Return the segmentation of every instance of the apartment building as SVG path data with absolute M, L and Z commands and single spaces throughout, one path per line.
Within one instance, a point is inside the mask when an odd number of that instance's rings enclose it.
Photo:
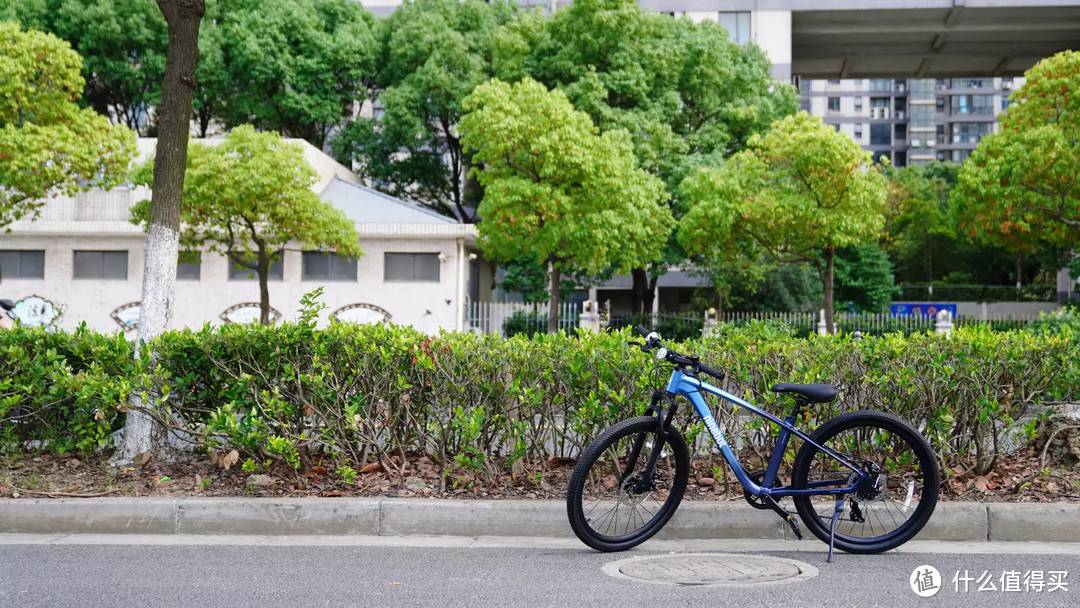
M 997 78 L 801 80 L 798 84 L 803 109 L 823 118 L 824 122 L 849 135 L 877 158 L 888 157 L 894 165 L 925 164 L 935 160 L 964 162 L 981 138 L 997 129 L 997 116 L 1008 107 L 1010 93 L 1022 83 L 1022 78 Z

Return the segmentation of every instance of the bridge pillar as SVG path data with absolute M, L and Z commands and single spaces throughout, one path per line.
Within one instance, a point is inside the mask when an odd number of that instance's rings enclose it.
M 752 12 L 751 21 L 752 21 L 753 39 L 766 54 L 773 65 L 772 74 L 773 78 L 784 81 L 790 81 L 792 70 L 792 19 L 790 10 L 757 10 Z

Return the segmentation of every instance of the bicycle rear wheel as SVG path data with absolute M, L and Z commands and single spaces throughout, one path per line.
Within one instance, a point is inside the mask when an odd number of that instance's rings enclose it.
M 932 449 L 921 435 L 896 416 L 876 411 L 856 411 L 842 414 L 820 426 L 810 436 L 815 442 L 839 452 L 857 465 L 875 471 L 873 482 L 848 496 L 845 511 L 836 525 L 835 547 L 847 552 L 864 554 L 884 552 L 907 542 L 921 530 L 933 513 L 939 494 L 938 465 Z M 795 459 L 792 471 L 792 488 L 807 488 L 808 482 L 835 479 L 856 479 L 852 471 L 808 442 L 804 442 Z M 794 497 L 794 502 L 800 517 L 808 529 L 823 542 L 829 542 L 829 529 L 835 506 L 834 495 Z
M 627 550 L 643 542 L 658 532 L 673 515 L 685 491 L 689 473 L 689 457 L 685 440 L 677 430 L 671 429 L 665 433 L 665 440 L 660 442 L 657 432 L 657 419 L 648 415 L 622 421 L 601 434 L 582 454 L 571 476 L 567 497 L 567 508 L 570 524 L 578 538 L 594 549 L 607 552 Z M 647 464 L 655 452 L 656 462 L 652 475 L 646 478 Z

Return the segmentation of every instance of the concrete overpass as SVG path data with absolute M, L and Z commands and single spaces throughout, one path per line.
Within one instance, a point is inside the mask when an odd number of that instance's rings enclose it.
M 686 13 L 700 19 L 719 12 L 750 11 L 752 38 L 770 55 L 776 77 L 796 76 L 815 79 L 890 77 L 918 78 L 1019 76 L 1039 60 L 1065 49 L 1080 49 L 1080 1 L 1071 0 L 640 0 L 641 6 L 663 12 Z

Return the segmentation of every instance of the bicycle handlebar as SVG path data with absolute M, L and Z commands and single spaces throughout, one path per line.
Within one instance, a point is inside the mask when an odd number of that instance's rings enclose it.
M 725 375 L 722 371 L 700 362 L 698 356 L 689 356 L 683 355 L 669 349 L 663 348 L 660 335 L 647 329 L 641 325 L 635 325 L 634 330 L 641 335 L 646 338 L 646 342 L 640 345 L 642 351 L 648 353 L 651 348 L 661 348 L 665 351 L 664 359 L 669 362 L 681 367 L 686 366 L 691 367 L 695 373 L 702 372 L 722 381 Z

